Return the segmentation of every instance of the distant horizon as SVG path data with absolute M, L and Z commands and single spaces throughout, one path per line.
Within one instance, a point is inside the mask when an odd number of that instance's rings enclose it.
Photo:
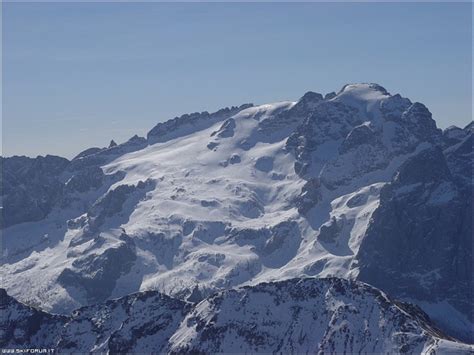
M 23 155 L 33 157 L 49 154 L 72 158 L 88 147 L 106 147 L 112 139 L 120 145 L 135 134 L 143 136 L 158 123 L 190 112 L 215 111 L 219 108 L 251 102 L 256 105 L 280 101 L 296 101 L 307 91 L 325 93 L 340 90 L 344 84 L 358 82 L 376 82 L 391 92 L 422 103 L 431 111 L 438 127 L 444 129 L 452 125 L 462 128 L 472 121 L 472 3 L 303 3 L 295 4 L 271 3 L 3 3 L 3 87 L 2 156 Z

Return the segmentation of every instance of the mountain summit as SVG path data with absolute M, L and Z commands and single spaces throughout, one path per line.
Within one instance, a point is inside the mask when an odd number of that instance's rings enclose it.
M 364 281 L 387 293 L 391 298 L 417 305 L 431 318 L 415 325 L 417 337 L 406 341 L 419 351 L 424 348 L 427 323 L 456 338 L 473 342 L 472 215 L 472 127 L 439 130 L 425 105 L 390 93 L 378 84 L 347 84 L 336 94 L 307 93 L 298 100 L 259 105 L 246 104 L 211 112 L 194 113 L 157 124 L 145 137 L 135 136 L 125 143 L 88 149 L 70 161 L 57 157 L 2 157 L 2 212 L 3 252 L 1 269 L 5 291 L 20 301 L 66 316 L 73 310 L 137 292 L 156 291 L 167 296 L 159 301 L 185 310 L 187 303 L 205 300 L 192 311 L 192 320 L 170 332 L 169 351 L 257 351 L 355 350 L 361 348 L 340 335 L 301 341 L 307 348 L 297 347 L 296 334 L 277 347 L 255 347 L 230 343 L 234 333 L 242 334 L 262 325 L 257 322 L 233 329 L 235 318 L 212 320 L 217 307 L 238 308 L 235 297 L 250 298 L 256 305 L 260 293 L 281 291 L 284 299 L 296 298 L 305 313 L 312 305 L 297 299 L 306 288 L 277 282 L 297 278 L 332 278 Z M 367 291 L 374 296 L 341 311 L 355 319 L 358 311 L 376 303 L 385 310 L 386 303 L 377 292 L 344 281 L 335 300 L 324 284 L 308 287 L 317 299 L 315 311 L 336 307 L 339 297 Z M 210 332 L 219 331 L 221 342 L 208 339 L 209 348 L 204 349 L 191 339 L 183 340 L 187 333 L 204 338 Z M 264 342 L 280 334 L 261 334 L 262 338 L 247 338 L 247 343 Z M 404 310 L 393 308 L 386 315 L 396 323 Z M 388 339 L 395 326 L 377 335 Z M 283 320 L 272 319 L 284 333 Z M 332 320 L 324 318 L 317 324 L 333 324 Z M 397 347 L 386 351 L 405 351 Z

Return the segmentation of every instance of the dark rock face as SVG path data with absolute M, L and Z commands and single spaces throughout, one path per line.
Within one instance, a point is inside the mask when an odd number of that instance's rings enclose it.
M 293 105 L 290 109 L 285 109 L 275 113 L 270 117 L 260 120 L 258 127 L 258 131 L 262 136 L 259 140 L 266 141 L 272 141 L 272 137 L 278 140 L 286 137 L 300 125 L 304 119 L 308 117 L 316 108 L 321 103 L 325 101 L 320 93 L 308 92 L 299 99 L 297 103 Z
M 63 193 L 64 186 L 59 177 L 69 164 L 68 160 L 60 157 L 48 155 L 44 157 L 40 156 L 36 158 L 18 157 L 4 158 L 0 156 L 1 171 L 2 169 L 1 180 L 3 202 L 2 215 L 0 227 L 4 228 L 19 223 L 30 221 L 36 221 L 45 218 L 61 198 Z
M 423 184 L 432 183 L 438 183 L 444 180 L 447 180 L 451 178 L 447 163 L 441 150 L 435 147 L 435 148 L 424 150 L 412 158 L 408 160 L 401 166 L 394 179 L 394 183 L 399 186 L 415 184 L 419 183 Z
M 76 259 L 72 264 L 72 268 L 67 268 L 62 271 L 58 278 L 58 282 L 66 288 L 74 287 L 85 291 L 88 303 L 92 303 L 104 301 L 110 296 L 116 285 L 116 281 L 120 276 L 129 272 L 136 258 L 135 249 L 135 245 L 132 239 L 124 233 L 118 238 L 121 242 L 118 246 L 107 249 L 100 254 L 92 254 Z M 100 235 L 93 242 L 100 247 L 103 242 Z
M 385 119 L 389 121 L 398 121 L 401 117 L 403 113 L 409 108 L 412 103 L 409 99 L 405 98 L 398 94 L 389 97 L 382 102 L 380 106 L 380 109 L 383 114 Z
M 338 151 L 343 154 L 364 144 L 373 145 L 377 143 L 377 137 L 374 131 L 367 125 L 360 125 L 351 130 L 347 136 L 342 143 Z
M 393 135 L 390 139 L 390 143 L 388 147 L 392 155 L 406 154 L 413 151 L 420 142 L 427 142 L 437 145 L 441 143 L 442 139 L 442 131 L 436 127 L 436 122 L 433 120 L 430 112 L 423 104 L 416 102 L 412 104 L 409 100 L 400 97 L 396 99 L 390 97 L 381 104 L 381 109 L 387 122 L 392 123 L 391 129 L 393 130 Z M 391 104 L 384 105 L 392 100 Z
M 406 297 L 433 302 L 446 300 L 472 320 L 473 316 L 473 292 L 474 282 L 472 276 L 473 270 L 472 257 L 472 181 L 467 185 L 453 177 L 445 157 L 439 148 L 431 148 L 423 151 L 407 161 L 401 166 L 393 181 L 382 189 L 379 208 L 375 211 L 357 257 L 360 269 L 359 279 L 378 287 L 397 297 Z M 467 337 L 469 332 L 465 332 L 462 336 Z
M 430 111 L 421 103 L 415 102 L 403 113 L 401 118 L 402 122 L 407 123 L 407 129 L 413 134 L 421 140 L 426 141 L 433 142 L 433 138 L 434 139 L 441 135 L 441 130 L 437 129 L 436 123 L 432 118 Z
M 136 253 L 134 240 L 126 234 L 124 230 L 117 229 L 121 224 L 122 218 L 128 218 L 135 205 L 149 190 L 155 186 L 155 182 L 150 179 L 144 182 L 140 181 L 136 186 L 130 185 L 120 185 L 107 193 L 95 202 L 86 214 L 75 220 L 69 220 L 68 227 L 74 229 L 79 229 L 79 233 L 71 240 L 67 257 L 76 257 L 71 267 L 65 268 L 56 280 L 73 294 L 77 291 L 84 293 L 88 304 L 103 301 L 110 297 L 118 279 L 130 271 L 136 259 Z M 89 243 L 85 249 L 80 247 L 87 242 Z M 102 234 L 102 230 L 108 231 Z
M 105 176 L 101 168 L 96 166 L 91 166 L 93 167 L 88 167 L 80 171 L 74 175 L 66 182 L 65 187 L 67 192 L 77 192 L 82 193 L 87 191 L 91 189 L 97 189 L 103 184 Z
M 138 187 L 130 185 L 121 185 L 114 189 L 110 191 L 97 201 L 93 205 L 88 212 L 89 225 L 92 230 L 96 230 L 100 225 L 102 225 L 107 217 L 111 217 L 120 212 L 121 212 L 124 204 L 128 198 Z
M 233 154 L 229 159 L 229 163 L 232 164 L 239 164 L 241 161 L 241 159 L 239 155 L 237 154 Z
M 134 136 L 128 141 L 119 145 L 112 145 L 108 148 L 91 148 L 81 153 L 71 161 L 60 157 L 48 155 L 44 157 L 40 156 L 36 158 L 20 157 L 0 158 L 0 163 L 2 170 L 0 183 L 2 187 L 2 217 L 0 221 L 0 228 L 5 228 L 19 223 L 43 220 L 55 208 L 62 208 L 83 193 L 104 186 L 106 177 L 99 165 L 128 152 L 143 148 L 147 145 L 145 138 Z M 120 176 L 114 176 L 113 180 Z
M 215 136 L 219 138 L 228 138 L 233 136 L 234 135 L 234 131 L 236 127 L 235 120 L 231 118 L 225 121 L 222 125 L 219 130 L 212 133 L 211 136 Z
M 20 303 L 8 295 L 4 289 L 0 289 L 0 347 L 4 349 L 9 348 L 24 348 L 24 347 L 53 349 L 60 337 L 60 332 L 68 318 L 64 316 L 52 315 Z
M 318 148 L 322 144 L 330 140 L 337 140 L 345 138 L 354 126 L 362 123 L 357 111 L 353 108 L 338 102 L 324 101 L 315 107 L 310 114 L 295 131 L 289 137 L 286 146 L 287 150 L 293 153 L 297 160 L 295 167 L 295 171 L 301 175 L 305 175 L 311 163 L 310 154 Z
M 299 229 L 296 223 L 292 221 L 287 221 L 278 224 L 270 229 L 271 237 L 266 240 L 260 252 L 263 257 L 263 262 L 266 266 L 275 267 L 279 267 L 284 265 L 292 259 L 296 254 L 302 240 Z
M 293 109 L 297 112 L 303 113 L 307 113 L 309 112 L 321 102 L 325 99 L 323 97 L 320 93 L 316 93 L 314 92 L 311 91 L 307 92 L 303 95 Z
M 102 227 L 107 220 L 113 217 L 120 217 L 127 204 L 130 205 L 127 209 L 131 209 L 138 201 L 144 197 L 149 190 L 155 187 L 155 181 L 149 179 L 145 181 L 139 181 L 137 185 L 119 185 L 114 189 L 109 191 L 98 199 L 93 204 L 88 210 L 86 216 L 82 216 L 75 220 L 68 221 L 69 228 L 83 228 L 83 234 L 73 239 L 70 245 L 78 245 L 88 240 L 100 231 L 100 227 Z M 114 228 L 119 226 L 110 226 Z
M 321 193 L 320 189 L 321 185 L 319 178 L 310 178 L 305 184 L 302 189 L 301 193 L 297 197 L 294 202 L 298 209 L 298 213 L 305 215 L 312 208 L 317 205 L 317 204 L 321 199 Z
M 330 222 L 330 223 L 322 225 L 319 232 L 318 239 L 326 243 L 332 243 L 336 241 L 341 230 L 342 230 L 343 222 L 345 221 L 340 221 L 333 217 Z
M 346 85 L 338 95 L 328 100 L 320 100 L 303 114 L 304 118 L 287 140 L 286 149 L 295 156 L 295 172 L 303 178 L 319 177 L 322 184 L 331 190 L 351 184 L 354 180 L 388 167 L 395 157 L 413 152 L 421 142 L 428 142 L 432 144 L 438 144 L 442 141 L 441 130 L 436 128 L 436 124 L 427 108 L 419 103 L 413 103 L 397 94 L 392 96 L 383 88 L 375 84 L 366 84 L 358 86 Z M 377 107 L 371 106 L 357 94 L 353 95 L 349 93 L 362 89 L 380 98 Z
M 364 125 L 354 127 L 339 147 L 339 156 L 328 162 L 323 168 L 320 174 L 321 183 L 329 189 L 335 189 L 341 186 L 350 184 L 355 179 L 360 178 L 369 173 L 385 168 L 389 165 L 391 156 L 390 151 L 385 147 L 372 129 Z
M 215 142 L 211 142 L 207 144 L 207 148 L 210 150 L 214 150 L 218 147 L 219 143 Z
M 118 279 L 130 271 L 136 259 L 135 241 L 124 232 L 117 229 L 121 224 L 121 218 L 127 218 L 136 204 L 155 184 L 154 180 L 140 181 L 136 186 L 130 185 L 120 185 L 107 193 L 103 197 L 96 201 L 86 214 L 78 219 L 69 221 L 69 228 L 81 229 L 70 242 L 68 257 L 76 257 L 71 267 L 63 270 L 57 279 L 60 284 L 67 289 L 71 289 L 71 295 L 76 290 L 84 293 L 88 304 L 103 301 L 110 297 Z M 80 247 L 87 242 L 89 243 L 85 249 Z M 109 231 L 102 234 L 102 230 Z

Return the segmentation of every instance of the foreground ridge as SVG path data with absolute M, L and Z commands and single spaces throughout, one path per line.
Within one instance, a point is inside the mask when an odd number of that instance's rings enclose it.
M 60 352 L 169 353 L 214 353 L 218 352 L 293 353 L 354 353 L 358 352 L 377 353 L 444 353 L 454 351 L 468 354 L 473 348 L 446 336 L 431 323 L 427 315 L 415 306 L 392 301 L 382 292 L 364 283 L 335 278 L 306 278 L 266 283 L 223 291 L 208 297 L 195 304 L 171 298 L 154 291 L 141 292 L 101 304 L 80 308 L 68 316 L 53 315 L 22 304 L 6 294 L 3 289 L 0 295 L 2 313 L 0 347 L 5 348 L 53 348 Z

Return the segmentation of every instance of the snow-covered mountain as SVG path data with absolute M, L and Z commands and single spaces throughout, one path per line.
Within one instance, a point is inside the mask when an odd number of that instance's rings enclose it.
M 223 353 L 424 353 L 469 353 L 474 347 L 456 341 L 446 336 L 430 322 L 429 317 L 416 307 L 391 300 L 383 292 L 363 283 L 334 278 L 306 278 L 267 283 L 222 291 L 195 304 L 171 298 L 154 291 L 146 291 L 96 305 L 83 307 L 66 316 L 52 315 L 20 303 L 2 291 L 0 295 L 2 313 L 0 341 L 2 348 L 27 348 L 33 343 L 36 348 L 53 349 L 60 352 L 87 353 L 91 352 L 196 354 Z
M 9 294 L 21 301 L 54 312 L 67 314 L 76 308 L 141 291 L 152 290 L 183 301 L 211 300 L 216 291 L 304 277 L 359 279 L 375 286 L 399 299 L 419 305 L 444 332 L 467 341 L 473 341 L 472 182 L 472 123 L 464 128 L 451 127 L 441 132 L 424 105 L 388 92 L 377 84 L 349 84 L 339 92 L 325 95 L 309 92 L 296 102 L 281 102 L 257 106 L 247 104 L 217 111 L 190 114 L 156 125 L 145 138 L 135 136 L 125 143 L 104 148 L 90 148 L 71 160 L 51 156 L 32 158 L 20 157 L 2 158 L 2 285 Z M 172 337 L 190 335 L 182 326 Z M 187 349 L 203 350 L 192 341 Z M 209 349 L 220 352 L 219 344 L 211 344 Z M 184 350 L 182 341 L 170 349 Z M 342 338 L 338 338 L 334 349 L 340 349 Z M 192 313 L 201 314 L 198 307 Z M 235 294 L 229 291 L 225 298 Z

